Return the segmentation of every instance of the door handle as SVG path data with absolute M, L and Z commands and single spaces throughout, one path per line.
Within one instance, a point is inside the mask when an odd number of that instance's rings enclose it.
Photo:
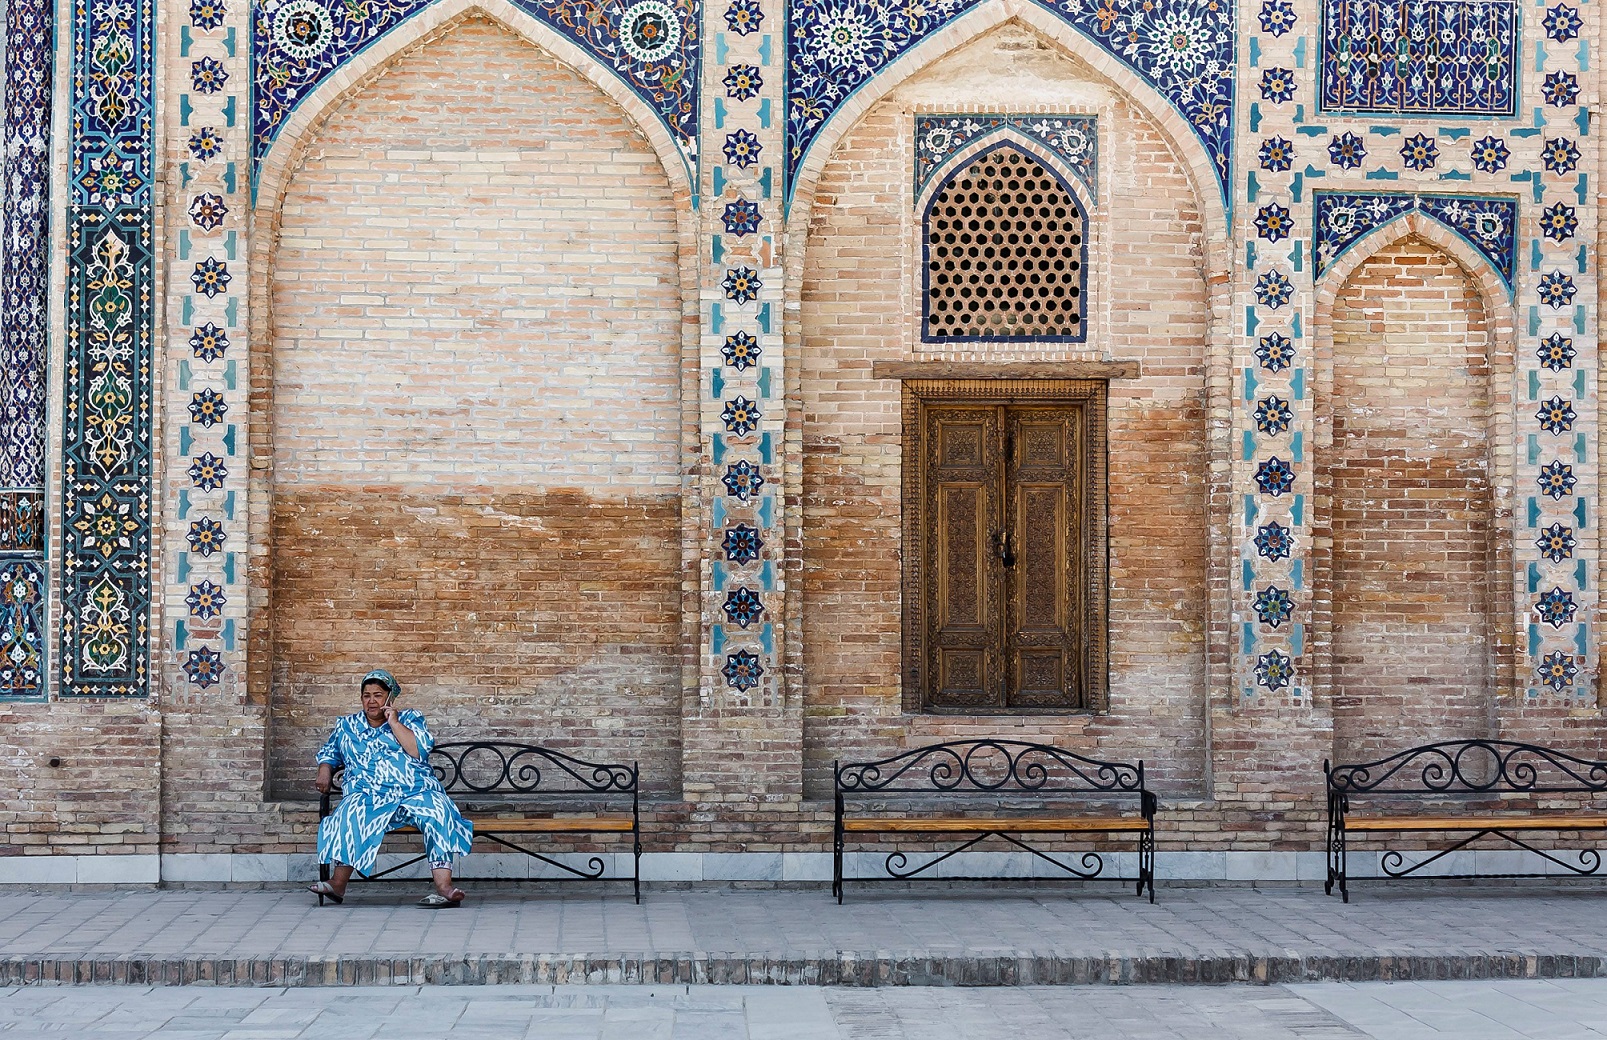
M 995 532 L 993 536 L 994 552 L 1004 566 L 1008 568 L 1014 566 L 1015 558 L 1009 532 Z

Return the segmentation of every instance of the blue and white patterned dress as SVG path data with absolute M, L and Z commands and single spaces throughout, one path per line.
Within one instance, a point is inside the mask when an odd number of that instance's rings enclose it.
M 403 749 L 387 724 L 371 726 L 362 712 L 341 717 L 317 756 L 317 763 L 345 769 L 342 780 L 343 796 L 333 813 L 321 822 L 318 837 L 319 862 L 349 864 L 365 875 L 371 871 L 385 833 L 410 825 L 422 832 L 427 855 L 432 863 L 444 863 L 471 852 L 473 826 L 458 811 L 427 764 L 428 755 L 435 742 L 427 728 L 422 712 L 404 709 L 398 713 L 399 721 L 416 735 L 420 758 L 414 758 Z

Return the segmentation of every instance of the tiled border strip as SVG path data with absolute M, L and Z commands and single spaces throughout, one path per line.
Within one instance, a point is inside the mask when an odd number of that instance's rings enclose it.
M 150 694 L 152 461 L 155 286 L 155 181 L 154 0 L 134 0 L 125 4 L 78 4 L 73 8 L 66 312 L 67 331 L 63 415 L 60 696 L 143 696 Z

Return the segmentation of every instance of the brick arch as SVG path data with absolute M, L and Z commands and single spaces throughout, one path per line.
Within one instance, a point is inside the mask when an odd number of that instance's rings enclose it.
M 1205 226 L 1207 278 L 1213 285 L 1230 274 L 1228 213 L 1212 160 L 1181 114 L 1154 87 L 1056 15 L 1029 0 L 987 0 L 907 51 L 865 84 L 824 125 L 814 139 L 789 191 L 789 210 L 801 209 L 802 221 L 794 220 L 794 227 L 807 222 L 820 176 L 839 143 L 854 129 L 862 116 L 896 89 L 948 55 L 1012 21 L 1026 27 L 1102 75 L 1158 126 L 1174 154 L 1181 159 L 1194 194 L 1194 203 Z
M 630 759 L 629 739 L 644 748 L 644 785 L 677 788 L 682 652 L 695 631 L 681 590 L 695 572 L 696 512 L 680 506 L 681 475 L 696 444 L 695 249 L 690 199 L 621 105 L 550 52 L 528 57 L 529 38 L 472 9 L 370 72 L 364 87 L 393 72 L 395 89 L 349 90 L 312 132 L 252 241 L 252 456 L 251 521 L 251 691 L 271 703 L 270 773 L 277 793 L 296 793 L 309 718 L 328 713 L 357 653 L 412 660 L 413 688 L 444 726 L 503 732 L 528 705 L 542 705 L 554 740 L 589 758 Z M 394 118 L 416 116 L 445 153 L 387 183 L 388 150 L 412 148 Z M 504 110 L 438 101 L 435 85 L 455 59 L 478 96 L 513 75 Z M 369 459 L 341 476 L 344 430 L 353 411 L 386 423 L 384 440 L 360 433 L 347 439 Z M 464 185 L 495 157 L 459 154 L 502 147 L 523 156 L 485 188 Z M 393 219 L 422 220 L 420 231 L 392 231 L 400 246 L 357 208 L 372 203 Z M 609 209 L 589 209 L 580 188 L 593 171 L 612 188 L 596 190 Z M 372 602 L 350 609 L 348 591 L 378 584 Z M 332 608 L 354 622 L 329 621 L 327 636 L 313 629 Z M 584 111 L 583 125 L 569 129 L 553 116 Z M 320 159 L 322 149 L 345 149 L 346 166 Z M 620 632 L 633 625 L 637 649 L 623 649 Z M 344 220 L 369 221 L 369 231 L 342 231 Z M 444 619 L 460 596 L 463 623 Z
M 1339 545 L 1345 537 L 1338 524 L 1340 466 L 1356 462 L 1338 455 L 1335 443 L 1336 420 L 1341 411 L 1336 380 L 1336 319 L 1344 320 L 1348 313 L 1342 304 L 1347 291 L 1368 292 L 1357 276 L 1415 246 L 1418 260 L 1440 258 L 1440 267 L 1422 266 L 1427 278 L 1443 279 L 1448 267 L 1480 313 L 1447 298 L 1434 312 L 1466 314 L 1471 325 L 1481 325 L 1484 372 L 1478 377 L 1485 399 L 1481 419 L 1487 499 L 1472 521 L 1484 526 L 1483 561 L 1474 570 L 1484 576 L 1479 600 L 1488 644 L 1483 702 L 1464 707 L 1463 725 L 1473 728 L 1469 736 L 1495 732 L 1501 701 L 1515 690 L 1519 606 L 1513 542 L 1516 334 L 1512 301 L 1499 275 L 1477 251 L 1434 220 L 1414 212 L 1380 228 L 1356 243 L 1318 282 L 1314 308 L 1313 469 L 1311 584 L 1313 591 L 1311 646 L 1315 706 L 1335 717 L 1335 754 L 1364 754 L 1376 748 L 1337 747 L 1343 739 L 1356 743 L 1355 726 L 1335 708 L 1346 678 L 1339 673 L 1336 650 Z M 1396 675 L 1393 684 L 1410 712 L 1415 691 L 1434 685 L 1429 671 L 1445 656 L 1427 649 L 1422 672 Z M 1388 516 L 1404 534 L 1421 520 L 1412 511 L 1435 513 L 1434 503 L 1419 506 L 1403 491 L 1399 516 Z M 1421 391 L 1426 403 L 1437 393 L 1454 392 L 1454 376 L 1444 386 Z M 1417 744 L 1431 734 L 1402 732 L 1398 740 Z M 1402 558 L 1401 570 L 1421 569 L 1426 561 Z M 1421 422 L 1431 424 L 1441 408 L 1428 404 Z M 1390 449 L 1412 454 L 1404 439 L 1389 441 Z M 1454 432 L 1448 429 L 1447 452 L 1455 456 Z M 1433 372 L 1414 372 L 1407 377 L 1434 379 Z M 1431 532 L 1419 541 L 1426 546 L 1437 541 Z M 1390 291 L 1411 294 L 1411 284 Z M 1442 707 L 1441 716 L 1449 720 L 1453 709 Z M 1376 414 L 1385 410 L 1378 402 L 1370 403 Z M 1407 465 L 1426 460 L 1407 457 Z

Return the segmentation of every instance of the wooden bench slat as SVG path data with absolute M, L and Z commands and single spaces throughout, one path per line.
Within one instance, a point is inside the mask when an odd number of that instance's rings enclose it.
M 1029 833 L 1084 832 L 1135 832 L 1148 830 L 1148 822 L 1140 817 L 1013 818 L 954 817 L 946 818 L 857 818 L 844 820 L 843 827 L 846 832 L 867 833 L 969 833 L 988 832 Z
M 1394 832 L 1418 830 L 1472 831 L 1489 830 L 1607 830 L 1607 816 L 1577 815 L 1536 816 L 1520 817 L 1485 815 L 1458 817 L 1424 816 L 1356 816 L 1346 815 L 1345 828 L 1352 831 Z
M 630 817 L 566 818 L 512 818 L 478 817 L 472 814 L 466 814 L 466 818 L 473 824 L 477 834 L 504 833 L 567 833 L 628 832 L 632 830 L 633 822 Z M 414 827 L 399 828 L 398 833 L 418 833 Z

